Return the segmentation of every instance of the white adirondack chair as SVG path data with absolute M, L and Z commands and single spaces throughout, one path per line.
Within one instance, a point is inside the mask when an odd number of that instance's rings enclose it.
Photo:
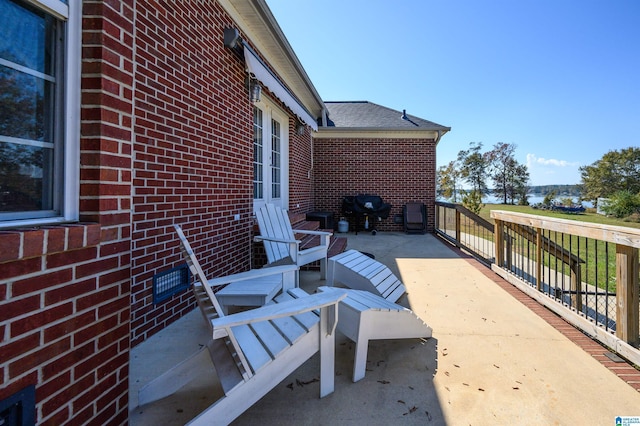
M 256 211 L 256 215 L 261 235 L 255 238 L 256 241 L 263 241 L 267 258 L 269 264 L 282 264 L 291 263 L 300 266 L 319 260 L 320 264 L 321 279 L 326 279 L 327 261 L 327 255 L 332 232 L 293 229 L 286 211 L 271 204 L 266 204 Z M 319 236 L 320 244 L 316 246 L 301 249 L 300 245 L 301 241 L 295 238 L 295 233 Z M 300 282 L 298 277 L 296 283 Z
M 190 422 L 195 425 L 228 424 L 250 407 L 313 355 L 320 351 L 320 398 L 330 394 L 334 390 L 335 336 L 339 301 L 346 296 L 342 293 L 319 293 L 311 296 L 274 303 L 258 308 L 226 316 L 223 311 L 181 229 L 176 226 L 185 258 L 195 278 L 193 289 L 198 305 L 211 329 L 212 338 L 207 347 L 146 385 L 139 391 L 139 404 L 141 405 L 169 396 L 197 376 L 203 374 L 202 364 L 207 361 L 212 361 L 225 394 Z
M 340 302 L 338 330 L 350 339 L 356 343 L 355 348 L 353 372 L 353 382 L 357 382 L 365 376 L 369 340 L 416 338 L 432 338 L 432 329 L 411 310 L 368 291 L 321 286 L 317 289 L 324 294 L 334 292 L 341 293 L 346 292 L 346 297 Z

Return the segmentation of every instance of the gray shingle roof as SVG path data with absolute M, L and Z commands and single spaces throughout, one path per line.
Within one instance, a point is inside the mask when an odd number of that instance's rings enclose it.
M 329 117 L 327 123 L 327 128 L 354 128 L 363 129 L 368 128 L 372 129 L 423 130 L 435 130 L 448 131 L 450 128 L 435 123 L 409 114 L 403 115 L 403 112 L 395 110 L 367 101 L 349 101 L 347 102 L 325 102 Z

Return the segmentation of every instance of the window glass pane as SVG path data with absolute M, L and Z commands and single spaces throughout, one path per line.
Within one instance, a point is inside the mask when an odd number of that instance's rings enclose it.
M 263 122 L 262 111 L 256 107 L 254 107 L 254 155 L 253 170 L 254 174 L 253 181 L 253 199 L 260 199 L 264 198 L 263 179 Z
M 53 75 L 53 56 L 55 19 L 27 5 L 9 0 L 0 0 L 0 17 L 2 17 L 2 25 L 0 25 L 0 58 L 48 75 Z
M 31 140 L 53 142 L 53 124 L 54 84 L 49 81 L 0 65 L 0 135 Z
M 5 143 L 0 143 L 0 212 L 10 212 L 44 210 L 52 210 L 51 187 L 53 171 L 53 150 L 46 148 L 21 144 Z
M 272 198 L 280 198 L 281 194 L 281 148 L 280 125 L 279 121 L 273 120 L 271 121 L 272 135 L 271 171 L 272 189 Z
M 63 45 L 64 40 L 58 40 L 56 33 L 62 35 L 63 24 L 33 6 L 18 0 L 0 0 L 0 111 L 0 218 L 4 220 L 25 219 L 54 215 L 60 213 L 60 199 L 64 194 L 62 175 L 64 171 L 62 160 L 63 147 L 62 126 L 55 123 L 64 119 L 62 98 L 63 92 L 61 85 L 56 83 L 55 70 L 64 58 L 62 49 L 56 50 L 56 45 Z

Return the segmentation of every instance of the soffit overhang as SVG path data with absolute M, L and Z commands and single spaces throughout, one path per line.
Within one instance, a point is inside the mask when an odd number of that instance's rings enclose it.
M 264 0 L 219 0 L 219 3 L 237 24 L 240 30 L 262 56 L 272 69 L 306 109 L 317 119 L 322 116 L 324 105 L 322 100 L 285 36 Z

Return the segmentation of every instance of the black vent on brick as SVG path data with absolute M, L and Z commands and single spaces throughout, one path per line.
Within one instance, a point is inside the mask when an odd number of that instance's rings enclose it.
M 184 264 L 166 271 L 160 272 L 153 277 L 153 300 L 155 305 L 169 298 L 173 295 L 188 289 L 190 282 L 190 275 L 189 270 L 186 264 Z
M 0 402 L 0 426 L 31 426 L 35 424 L 35 386 L 31 385 L 1 401 Z

